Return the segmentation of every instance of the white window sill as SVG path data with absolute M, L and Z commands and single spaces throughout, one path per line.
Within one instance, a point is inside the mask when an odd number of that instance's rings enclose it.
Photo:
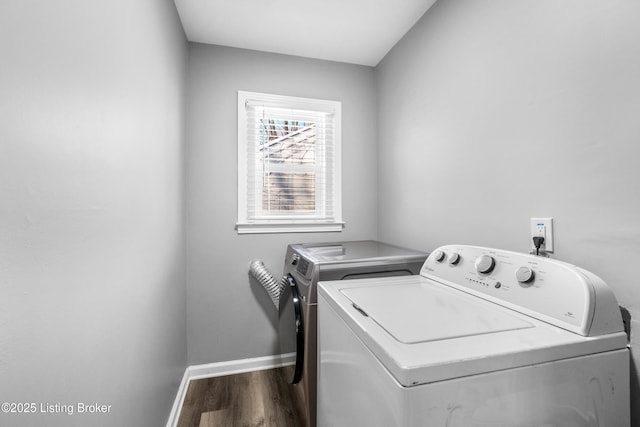
M 290 223 L 286 224 L 280 223 L 240 223 L 236 224 L 236 229 L 238 234 L 256 234 L 279 233 L 299 233 L 322 232 L 341 232 L 344 226 L 344 223 L 340 222 L 338 223 Z

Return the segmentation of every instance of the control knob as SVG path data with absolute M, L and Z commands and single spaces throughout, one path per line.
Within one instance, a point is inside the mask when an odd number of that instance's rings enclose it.
M 487 274 L 494 270 L 495 262 L 494 258 L 488 255 L 482 255 L 476 259 L 475 264 L 476 270 L 481 273 Z
M 528 267 L 523 266 L 523 267 L 518 268 L 516 272 L 516 277 L 518 281 L 519 282 L 524 284 L 532 282 L 535 276 L 533 270 L 532 270 Z
M 445 253 L 441 250 L 436 250 L 434 253 L 434 260 L 439 263 L 441 263 L 445 258 Z
M 300 257 L 298 254 L 293 254 L 291 258 L 291 265 L 297 265 Z
M 454 252 L 454 253 L 451 254 L 449 258 L 449 264 L 452 265 L 457 265 L 460 261 L 460 256 L 459 254 Z

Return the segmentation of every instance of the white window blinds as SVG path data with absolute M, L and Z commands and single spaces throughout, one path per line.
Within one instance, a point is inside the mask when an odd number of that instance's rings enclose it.
M 241 92 L 238 95 L 238 153 L 239 169 L 238 232 L 335 231 L 342 229 L 340 194 L 340 138 L 341 106 L 339 102 Z

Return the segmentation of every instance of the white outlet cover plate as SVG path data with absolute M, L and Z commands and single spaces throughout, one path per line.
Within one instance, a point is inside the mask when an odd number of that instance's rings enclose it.
M 553 230 L 553 218 L 530 218 L 530 240 L 532 248 L 535 251 L 532 238 L 538 235 L 537 230 L 538 224 L 544 224 L 545 228 L 545 234 L 544 251 L 550 253 L 554 253 Z

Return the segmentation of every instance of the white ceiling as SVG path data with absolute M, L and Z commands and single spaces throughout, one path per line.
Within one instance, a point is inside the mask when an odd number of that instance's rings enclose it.
M 174 0 L 189 42 L 190 41 L 307 57 L 365 65 L 375 66 L 437 0 L 226 0 Z

